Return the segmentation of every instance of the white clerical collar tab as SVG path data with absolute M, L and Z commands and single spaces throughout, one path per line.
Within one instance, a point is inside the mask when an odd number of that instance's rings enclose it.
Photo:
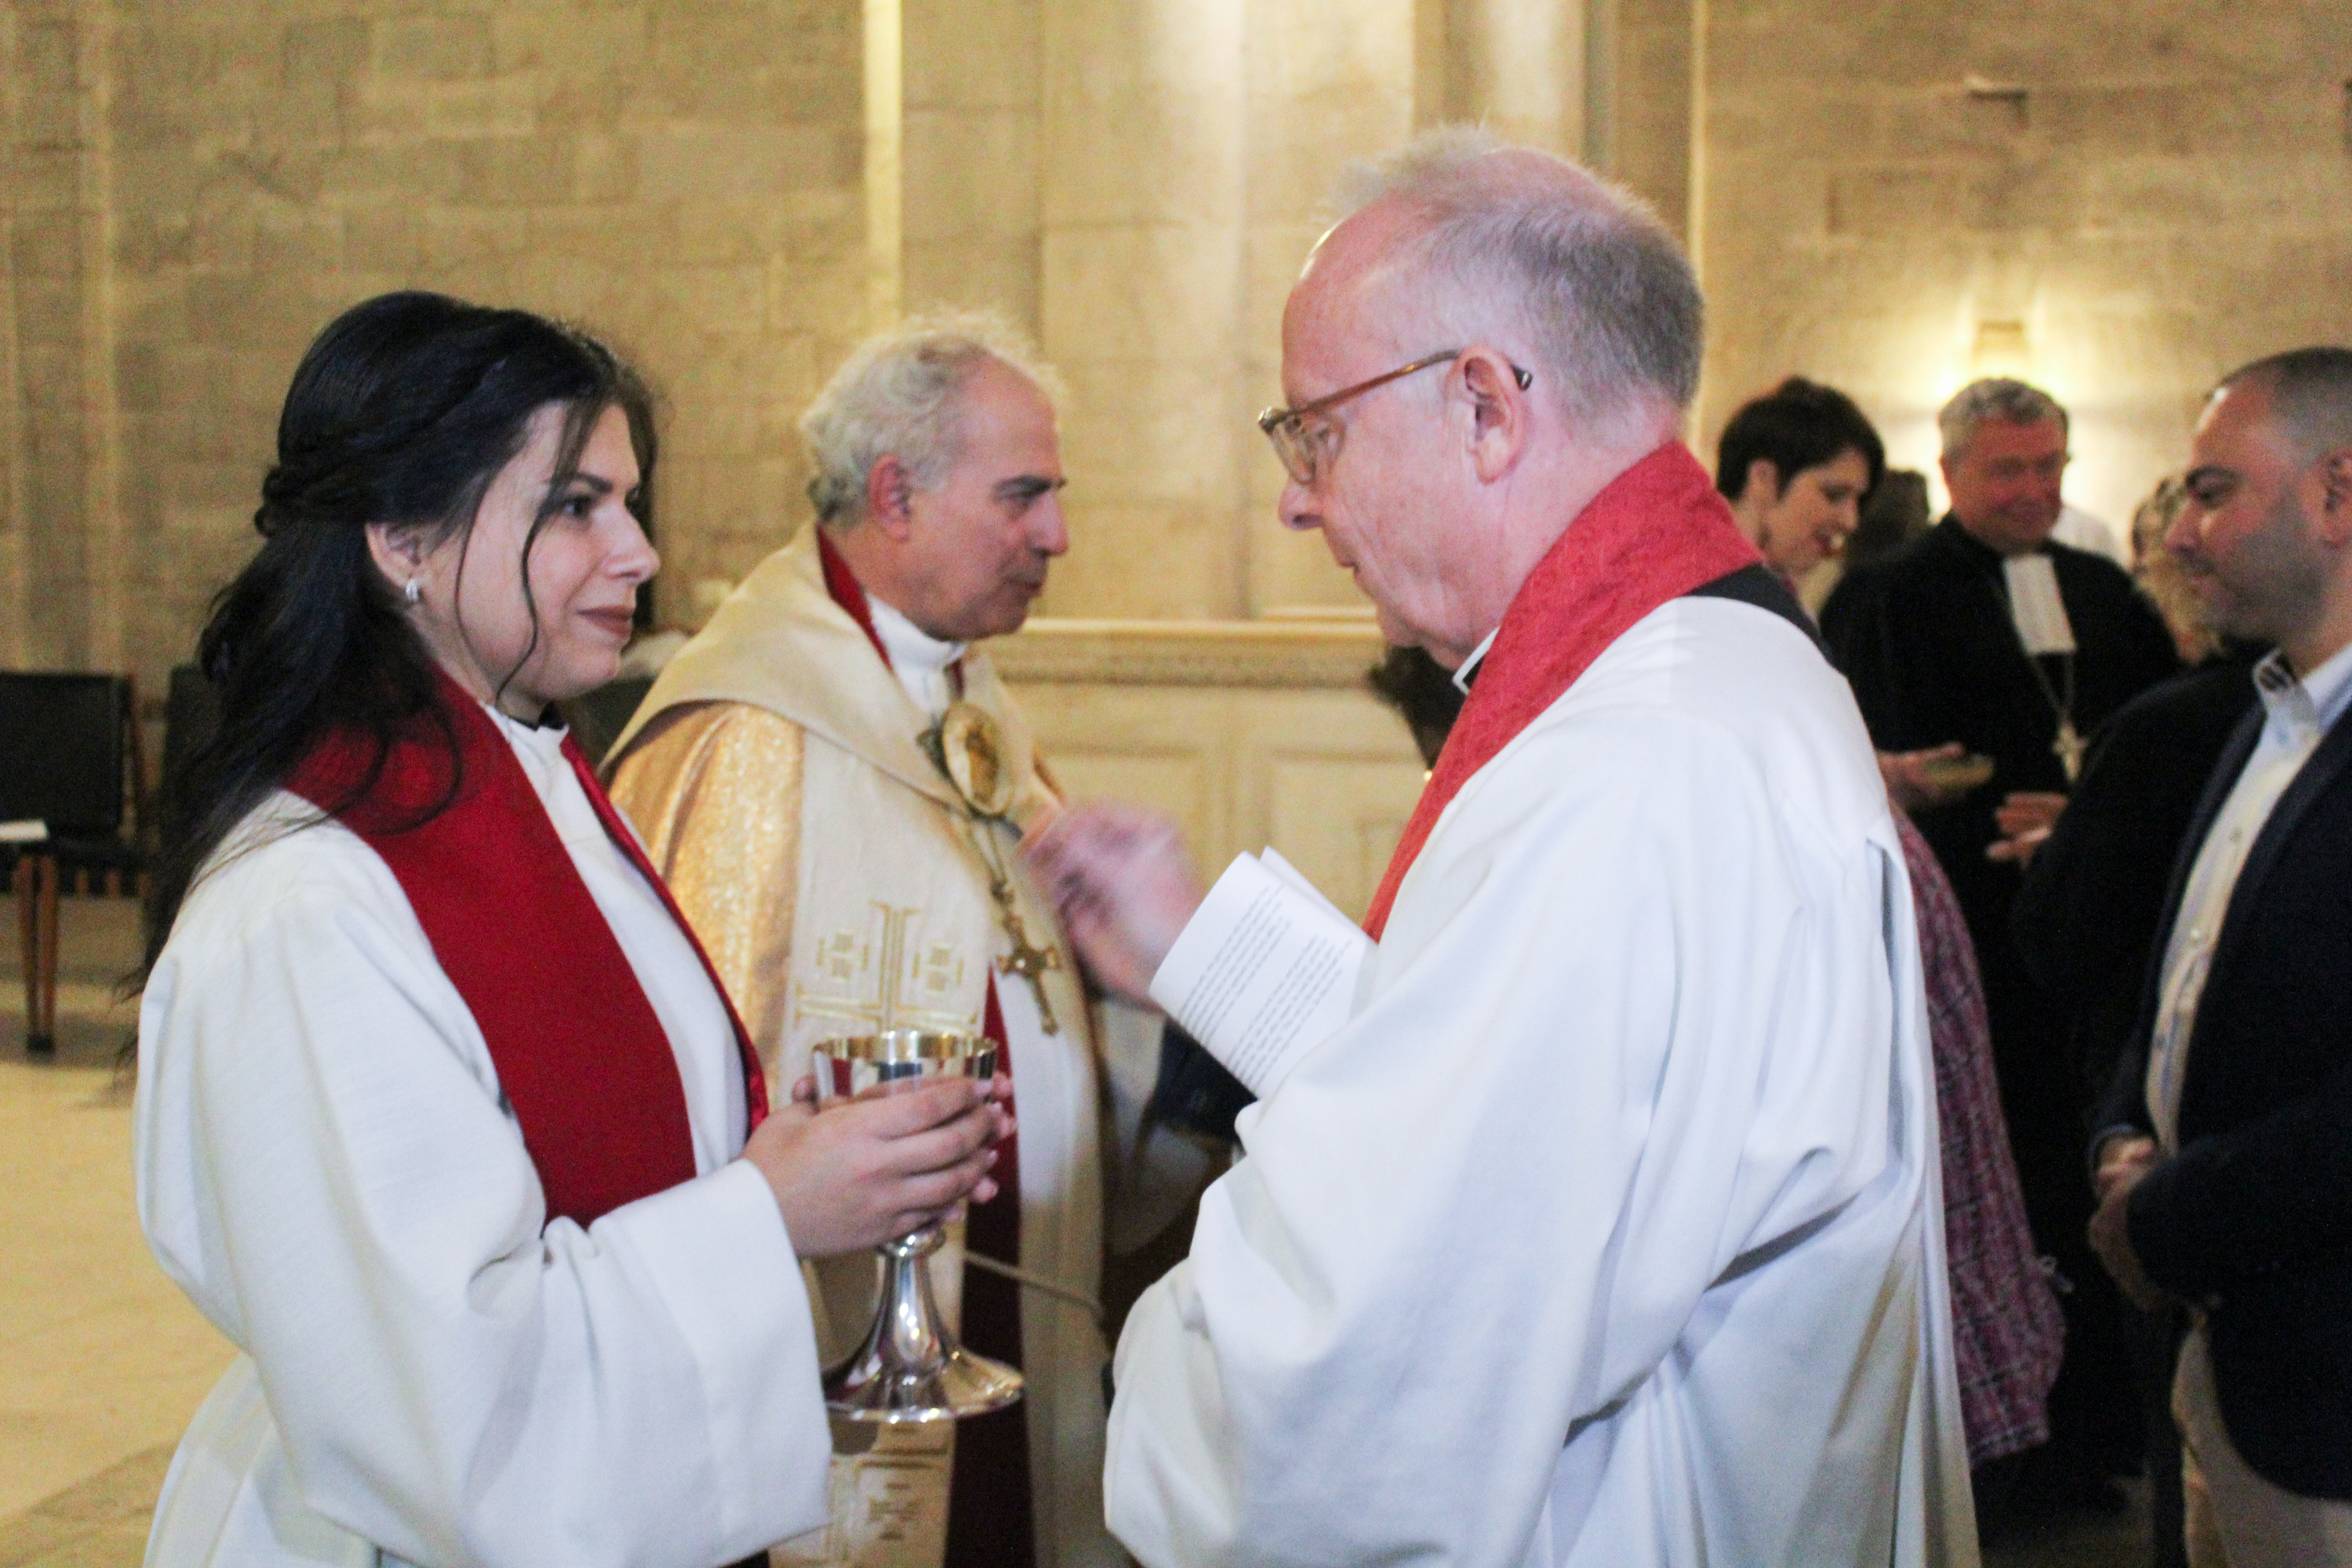
M 2077 648 L 2050 555 L 2039 551 L 2004 559 L 2002 564 L 2012 618 L 2021 643 L 2029 654 L 2073 654 Z
M 868 608 L 877 634 L 889 652 L 893 666 L 903 670 L 942 671 L 966 653 L 968 644 L 942 641 L 931 637 L 893 606 L 868 594 Z
M 1489 651 L 1499 632 L 1499 626 L 1489 632 L 1473 650 L 1451 677 L 1453 684 L 1466 696 L 1469 692 L 1476 669 Z

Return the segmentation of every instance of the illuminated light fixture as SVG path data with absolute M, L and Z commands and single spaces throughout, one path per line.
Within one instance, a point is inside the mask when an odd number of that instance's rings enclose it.
M 1982 320 L 1978 322 L 1970 355 L 1971 378 L 1998 377 L 2031 379 L 2031 345 L 2024 321 L 2012 320 Z

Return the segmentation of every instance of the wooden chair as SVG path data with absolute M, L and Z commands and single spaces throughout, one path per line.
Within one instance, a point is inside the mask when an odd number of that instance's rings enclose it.
M 142 767 L 132 682 L 122 675 L 0 671 L 0 822 L 42 824 L 44 838 L 4 847 L 18 903 L 24 947 L 28 1051 L 44 1054 L 54 1049 L 59 894 L 70 883 L 77 891 L 136 895 L 144 858 L 141 814 Z

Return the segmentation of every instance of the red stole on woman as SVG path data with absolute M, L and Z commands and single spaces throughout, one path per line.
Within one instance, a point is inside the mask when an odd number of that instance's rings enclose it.
M 391 868 L 446 974 L 482 1031 L 504 1093 L 541 1179 L 550 1219 L 567 1215 L 584 1226 L 613 1208 L 691 1179 L 697 1174 L 687 1103 L 671 1044 L 628 960 L 507 741 L 476 700 L 436 670 L 437 707 L 399 725 L 386 751 L 363 731 L 331 731 L 298 764 L 283 785 L 355 832 Z M 562 748 L 606 831 L 677 920 L 726 1006 L 743 1066 L 750 1125 L 766 1115 L 765 1080 L 744 1028 L 699 943 L 569 736 Z
M 1694 457 L 1680 442 L 1670 442 L 1642 458 L 1601 490 L 1573 521 L 1530 574 L 1510 605 L 1372 902 L 1364 928 L 1376 940 L 1381 935 L 1400 886 L 1446 806 L 1467 781 L 1558 700 L 1607 647 L 1659 605 L 1761 559 Z

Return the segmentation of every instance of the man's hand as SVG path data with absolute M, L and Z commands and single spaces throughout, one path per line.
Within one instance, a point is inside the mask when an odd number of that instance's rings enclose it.
M 1955 801 L 1976 785 L 1974 782 L 1940 765 L 1955 763 L 1967 753 L 1962 742 L 1951 742 L 1930 749 L 1904 752 L 1879 752 L 1875 755 L 1882 778 L 1891 800 L 1907 814 L 1931 809 Z
M 1989 859 L 2024 864 L 2052 831 L 2069 797 L 2063 794 L 2047 792 L 2012 792 L 1995 811 L 1995 822 L 2002 837 L 1987 847 Z
M 2087 1229 L 2090 1243 L 2126 1296 L 2143 1310 L 2156 1311 L 2167 1305 L 2168 1296 L 2147 1277 L 2132 1247 L 2128 1233 L 2127 1205 L 2131 1191 L 2157 1163 L 2155 1141 L 2144 1136 L 2110 1138 L 2101 1148 L 2093 1180 L 2099 1204 Z
M 862 1251 L 951 1216 L 960 1203 L 992 1198 L 997 1184 L 986 1176 L 996 1157 L 992 1146 L 1011 1130 L 1011 1118 L 996 1104 L 1006 1083 L 944 1077 L 816 1110 L 809 1079 L 795 1086 L 792 1102 L 772 1111 L 748 1141 L 742 1156 L 768 1179 L 797 1255 L 805 1259 Z
M 1149 983 L 1202 900 L 1202 892 L 1174 822 L 1149 809 L 1113 803 L 1091 803 L 1063 811 L 1024 840 L 1021 852 L 1034 877 L 1058 908 L 1064 927 L 1089 976 L 1101 990 L 1149 1006 Z

